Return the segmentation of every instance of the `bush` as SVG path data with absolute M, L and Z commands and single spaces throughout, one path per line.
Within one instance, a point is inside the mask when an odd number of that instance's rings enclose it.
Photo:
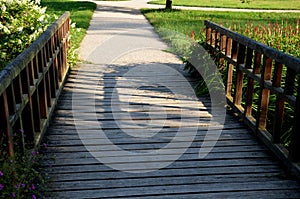
M 22 143 L 22 137 L 26 136 L 22 129 L 17 132 L 13 134 L 14 146 L 15 152 L 14 157 L 10 157 L 5 150 L 7 147 L 3 139 L 4 138 L 0 139 L 0 198 L 16 198 L 20 199 L 27 198 L 38 198 L 42 197 L 41 193 L 45 182 L 45 177 L 36 169 L 41 159 L 41 156 L 37 150 L 31 149 L 23 148 Z M 45 144 L 42 146 L 46 146 Z
M 50 21 L 50 16 L 45 13 L 46 8 L 40 7 L 40 0 L 0 0 L 0 70 L 4 67 L 26 48 L 46 29 Z

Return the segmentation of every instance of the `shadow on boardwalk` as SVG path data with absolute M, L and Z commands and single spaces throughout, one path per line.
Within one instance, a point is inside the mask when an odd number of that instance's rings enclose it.
M 48 146 L 44 152 L 45 160 L 42 164 L 43 169 L 49 176 L 47 196 L 53 198 L 203 198 L 300 198 L 299 184 L 295 180 L 287 179 L 277 160 L 270 154 L 268 150 L 251 135 L 251 131 L 229 113 L 223 126 L 210 123 L 211 115 L 210 99 L 203 97 L 197 100 L 191 100 L 183 83 L 189 81 L 192 85 L 195 80 L 182 71 L 182 65 L 178 57 L 163 51 L 168 47 L 159 38 L 145 18 L 137 10 L 139 4 L 137 0 L 117 3 L 101 1 L 95 13 L 89 30 L 81 48 L 81 55 L 88 64 L 82 64 L 78 69 L 73 69 L 67 81 L 50 126 L 45 137 Z M 221 136 L 212 151 L 203 159 L 199 159 L 199 150 L 207 133 L 214 134 L 214 130 L 207 132 L 210 125 L 214 126 L 215 130 L 223 129 Z M 125 76 L 135 68 L 144 67 L 138 76 Z M 156 66 L 161 70 L 163 65 L 181 73 L 154 70 Z M 171 87 L 165 86 L 156 80 L 160 80 Z M 195 137 L 189 137 L 195 129 Z M 178 89 L 175 94 L 170 88 Z M 184 81 L 179 77 L 185 77 Z M 179 129 L 185 129 L 179 133 Z
M 104 73 L 98 82 L 93 83 L 98 86 L 96 90 L 87 88 L 91 86 L 90 80 L 99 77 L 90 66 L 83 70 L 73 70 L 66 85 L 46 137 L 48 144 L 45 154 L 44 169 L 50 176 L 48 196 L 52 198 L 132 198 L 140 197 L 145 198 L 235 198 L 239 197 L 252 198 L 296 198 L 300 196 L 298 183 L 292 180 L 285 179 L 284 174 L 278 163 L 264 146 L 256 141 L 251 135 L 250 130 L 232 116 L 227 114 L 226 122 L 220 138 L 213 150 L 205 159 L 198 159 L 198 153 L 204 136 L 207 132 L 207 126 L 200 126 L 196 136 L 188 150 L 177 160 L 166 167 L 152 172 L 142 172 L 143 168 L 148 170 L 147 163 L 159 162 L 172 160 L 168 154 L 160 158 L 147 155 L 149 151 L 163 147 L 172 140 L 178 130 L 175 124 L 178 120 L 178 108 L 183 109 L 175 103 L 170 103 L 173 94 L 164 88 L 150 86 L 139 88 L 144 92 L 139 92 L 134 88 L 136 94 L 130 103 L 129 111 L 133 120 L 139 122 L 141 127 L 149 122 L 150 107 L 157 106 L 152 110 L 157 118 L 151 118 L 159 121 L 159 115 L 163 109 L 167 111 L 167 119 L 170 125 L 163 128 L 155 136 L 148 138 L 137 138 L 124 133 L 117 123 L 130 127 L 130 121 L 123 117 L 113 118 L 113 105 L 122 104 L 122 96 L 129 93 L 130 84 L 125 84 L 118 90 L 120 98 L 112 99 L 113 89 L 130 67 L 111 66 L 108 68 L 104 66 L 97 68 Z M 114 156 L 112 164 L 118 165 L 127 170 L 126 172 L 116 170 L 100 162 L 87 151 L 76 131 L 72 107 L 72 97 L 75 92 L 81 92 L 85 97 L 88 92 L 94 92 L 96 97 L 95 104 L 97 119 L 102 130 L 113 143 L 124 150 L 142 154 L 143 159 L 130 158 L 130 163 L 113 151 L 103 151 L 95 154 L 99 158 L 107 155 Z M 86 134 L 86 138 L 91 146 L 97 151 L 97 145 L 104 144 L 102 140 L 95 140 L 95 134 L 99 132 L 99 128 L 82 122 L 80 127 Z M 200 123 L 206 123 L 209 118 L 209 99 L 201 98 L 206 106 L 199 100 L 199 107 L 185 107 L 188 113 L 195 113 L 195 108 L 201 116 Z M 81 98 L 82 106 L 75 111 L 80 111 L 86 122 L 93 122 L 93 118 L 89 118 L 89 105 L 84 103 L 88 98 Z M 133 127 L 130 131 L 144 133 L 137 127 Z M 141 169 L 141 173 L 130 173 L 131 169 L 135 170 L 137 168 Z M 84 74 L 86 78 L 77 78 L 77 72 Z M 122 107 L 117 114 L 122 114 L 127 107 Z M 131 168 L 133 163 L 136 168 Z M 174 151 L 179 150 L 175 146 Z

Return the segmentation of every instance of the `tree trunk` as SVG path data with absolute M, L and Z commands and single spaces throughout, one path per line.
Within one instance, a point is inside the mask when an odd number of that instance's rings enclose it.
M 166 0 L 166 9 L 170 9 L 171 11 L 172 7 L 172 0 Z

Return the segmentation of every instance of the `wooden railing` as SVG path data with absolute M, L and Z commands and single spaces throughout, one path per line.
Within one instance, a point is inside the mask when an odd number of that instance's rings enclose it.
M 38 146 L 49 122 L 50 118 L 55 106 L 62 87 L 63 82 L 68 71 L 67 60 L 67 53 L 70 35 L 70 13 L 66 12 L 54 23 L 35 41 L 14 60 L 0 72 L 0 136 L 1 146 L 7 146 L 7 152 L 10 156 L 14 156 L 14 134 L 19 132 L 21 128 L 24 133 L 21 138 L 21 143 L 16 144 L 21 145 L 23 149 L 25 147 L 34 147 Z
M 216 63 L 222 64 L 226 69 L 227 73 L 226 90 L 226 94 L 228 103 L 239 115 L 243 120 L 255 133 L 278 157 L 290 170 L 299 177 L 300 173 L 299 165 L 300 159 L 300 80 L 299 76 L 300 72 L 300 60 L 292 56 L 286 54 L 239 34 L 229 30 L 214 23 L 209 21 L 205 21 L 206 31 L 206 48 L 215 59 Z M 284 148 L 280 140 L 282 133 L 283 118 L 284 118 L 286 104 L 294 108 L 293 114 L 294 120 L 291 135 L 289 147 Z M 267 129 L 268 110 L 269 99 L 271 95 L 276 98 L 275 113 L 272 119 L 273 128 Z M 258 95 L 259 97 L 256 105 L 257 109 L 254 115 L 253 111 L 254 99 L 253 100 L 255 84 L 259 87 Z

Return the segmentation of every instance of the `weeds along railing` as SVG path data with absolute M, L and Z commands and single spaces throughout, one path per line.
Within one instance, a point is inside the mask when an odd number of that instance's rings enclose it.
M 21 143 L 16 143 L 23 147 L 37 147 L 47 127 L 62 87 L 62 85 L 68 71 L 67 60 L 67 52 L 69 44 L 70 32 L 70 13 L 66 12 L 55 22 L 35 41 L 14 60 L 0 72 L 0 138 L 2 146 L 7 146 L 7 153 L 12 157 L 14 153 L 14 133 L 18 133 L 21 128 L 27 136 L 22 136 Z
M 300 177 L 299 167 L 300 157 L 300 82 L 299 73 L 300 75 L 300 60 L 296 58 L 269 47 L 242 35 L 236 33 L 209 21 L 205 21 L 206 31 L 206 46 L 208 51 L 215 59 L 216 63 L 224 67 L 227 75 L 226 88 L 226 94 L 228 103 L 239 115 L 243 120 L 255 133 L 279 158 L 290 170 Z M 283 147 L 281 141 L 283 121 L 287 113 L 284 108 L 288 106 L 293 108 L 293 116 L 292 130 L 290 136 L 290 143 L 288 147 Z M 269 101 L 271 97 L 276 99 L 273 108 L 273 113 L 271 118 L 269 113 L 270 107 Z M 256 107 L 255 112 L 252 107 Z M 258 97 L 253 97 L 258 94 Z

